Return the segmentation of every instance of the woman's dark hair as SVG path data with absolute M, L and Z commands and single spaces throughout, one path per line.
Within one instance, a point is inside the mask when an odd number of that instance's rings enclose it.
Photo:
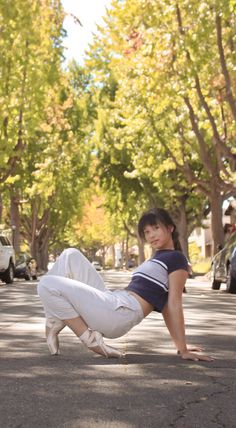
M 143 214 L 139 220 L 138 225 L 138 231 L 139 235 L 142 240 L 145 240 L 144 230 L 147 225 L 149 225 L 153 226 L 158 224 L 162 224 L 166 227 L 171 226 L 173 226 L 172 238 L 173 240 L 175 250 L 183 251 L 182 250 L 179 240 L 179 235 L 176 226 L 168 212 L 165 209 L 161 208 L 153 208 Z

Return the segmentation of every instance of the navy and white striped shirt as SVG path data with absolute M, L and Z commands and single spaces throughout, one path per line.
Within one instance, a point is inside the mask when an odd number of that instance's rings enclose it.
M 162 312 L 168 298 L 168 275 L 173 272 L 180 269 L 188 270 L 188 263 L 186 258 L 182 252 L 175 250 L 158 250 L 153 257 L 140 265 L 133 273 L 131 281 L 126 289 L 132 291 L 154 306 L 154 311 Z

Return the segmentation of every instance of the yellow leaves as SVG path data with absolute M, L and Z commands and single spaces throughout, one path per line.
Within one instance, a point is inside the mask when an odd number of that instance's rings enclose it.
M 164 173 L 170 170 L 175 170 L 175 164 L 171 158 L 167 158 L 162 161 L 162 162 L 158 167 L 153 173 L 154 178 L 158 178 L 159 177 Z
M 135 169 L 131 172 L 127 171 L 124 172 L 124 177 L 132 179 L 137 178 L 139 175 L 139 173 L 137 169 Z
M 42 123 L 41 125 L 40 123 L 40 130 L 43 132 L 48 133 L 52 132 L 52 126 L 50 124 L 46 123 Z
M 62 109 L 65 111 L 73 106 L 73 98 L 72 94 L 70 95 L 69 95 L 67 99 L 64 102 L 62 106 Z
M 20 175 L 16 175 L 14 176 L 10 176 L 5 180 L 5 184 L 8 185 L 12 185 L 20 181 L 21 179 Z
M 55 187 L 52 180 L 52 176 L 49 174 L 47 177 L 43 176 L 42 179 L 37 182 L 34 182 L 30 187 L 26 187 L 24 191 L 27 196 L 31 199 L 35 197 L 36 195 L 40 195 L 42 201 L 46 202 L 55 192 Z
M 110 219 L 104 208 L 104 197 L 95 195 L 92 196 L 90 201 L 85 205 L 83 218 L 74 227 L 75 232 L 77 239 L 81 239 L 85 246 L 107 245 L 112 243 L 114 237 L 112 232 Z

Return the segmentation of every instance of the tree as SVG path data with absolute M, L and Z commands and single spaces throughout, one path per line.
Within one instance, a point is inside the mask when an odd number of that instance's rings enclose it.
M 34 154 L 34 161 L 30 162 L 32 152 L 28 151 L 28 169 L 31 165 L 30 175 L 26 175 L 26 185 L 24 194 L 29 203 L 22 206 L 23 231 L 24 235 L 30 244 L 31 252 L 37 260 L 40 266 L 45 269 L 47 262 L 48 248 L 52 242 L 60 240 L 65 233 L 66 227 L 71 227 L 72 217 L 80 215 L 81 207 L 81 192 L 89 183 L 89 166 L 90 162 L 89 149 L 79 135 L 80 129 L 74 129 L 73 119 L 77 108 L 77 99 L 73 97 L 73 93 L 68 90 L 68 80 L 66 79 L 61 87 L 54 88 L 53 92 L 48 94 L 49 102 L 46 112 L 45 122 L 41 124 L 41 129 L 38 135 L 37 150 Z
M 83 213 L 82 217 L 78 222 L 78 217 L 75 218 L 72 230 L 68 232 L 69 243 L 73 246 L 79 246 L 87 255 L 90 260 L 95 260 L 97 251 L 101 252 L 103 267 L 105 267 L 105 256 L 109 247 L 112 246 L 117 238 L 117 234 L 118 230 L 117 225 L 113 222 L 111 217 L 105 207 L 105 200 L 98 188 L 94 188 L 94 184 L 90 189 L 90 198 L 88 198 L 88 192 L 86 192 L 87 200 L 83 208 Z
M 62 26 L 64 14 L 59 0 L 54 1 L 44 0 L 40 2 L 32 0 L 21 0 L 17 3 L 9 1 L 7 5 L 0 2 L 3 57 L 0 61 L 0 70 L 2 77 L 0 92 L 2 101 L 1 110 L 3 120 L 0 127 L 0 146 L 1 166 L 0 173 L 1 189 L 4 195 L 4 200 L 9 199 L 8 207 L 12 218 L 6 220 L 17 226 L 18 240 L 21 235 L 29 245 L 32 256 L 36 258 L 40 268 L 45 269 L 47 265 L 48 248 L 55 239 L 62 238 L 76 211 L 79 217 L 81 209 L 81 191 L 88 183 L 90 157 L 88 112 L 89 108 L 89 97 L 87 93 L 78 99 L 78 90 L 73 83 L 77 71 L 76 67 L 71 71 L 63 71 L 61 66 L 62 58 L 62 39 L 64 34 Z
M 116 143 L 124 148 L 133 141 L 132 164 L 128 173 L 131 178 L 153 177 L 152 184 L 162 190 L 162 201 L 167 199 L 165 189 L 171 190 L 171 203 L 178 201 L 180 206 L 190 198 L 190 206 L 195 209 L 198 217 L 202 209 L 203 202 L 209 201 L 212 214 L 212 228 L 215 247 L 223 240 L 222 215 L 222 201 L 235 191 L 235 149 L 234 136 L 235 132 L 234 109 L 235 99 L 233 83 L 235 79 L 234 62 L 235 64 L 235 28 L 233 24 L 235 17 L 234 2 L 218 1 L 196 3 L 183 0 L 171 5 L 165 0 L 158 3 L 150 1 L 145 2 L 141 1 L 114 2 L 106 21 L 106 28 L 102 29 L 92 49 L 90 62 L 98 69 L 95 84 L 99 89 L 102 80 L 101 65 L 106 80 L 103 87 L 108 87 L 109 78 L 115 77 L 118 86 L 115 93 L 115 101 L 106 104 L 106 110 Z M 198 198 L 196 191 L 201 194 Z
M 49 89 L 57 79 L 60 72 L 60 66 L 62 51 L 62 32 L 63 13 L 60 1 L 51 2 L 46 0 L 40 2 L 33 0 L 20 0 L 16 2 L 10 0 L 6 3 L 0 0 L 1 42 L 1 48 L 0 73 L 1 77 L 0 92 L 1 103 L 0 108 L 1 115 L 0 128 L 0 155 L 1 161 L 0 176 L 1 190 L 9 195 L 11 202 L 11 224 L 16 225 L 16 250 L 19 250 L 19 233 L 20 227 L 19 208 L 22 179 L 25 175 L 26 163 L 22 154 L 29 150 L 30 142 L 35 136 L 42 120 L 44 113 L 44 104 Z

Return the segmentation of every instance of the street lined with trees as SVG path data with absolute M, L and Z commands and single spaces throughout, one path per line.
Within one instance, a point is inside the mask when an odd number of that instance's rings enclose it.
M 106 247 L 115 242 L 137 237 L 136 224 L 142 211 L 152 206 L 161 206 L 169 210 L 177 224 L 183 249 L 188 257 L 188 237 L 194 228 L 200 225 L 203 218 L 211 211 L 214 252 L 223 241 L 222 202 L 236 195 L 236 126 L 236 69 L 236 0 L 203 1 L 181 0 L 174 2 L 167 0 L 113 0 L 105 20 L 89 50 L 85 64 L 81 67 L 74 61 L 65 67 L 63 60 L 63 40 L 66 35 L 63 29 L 64 12 L 60 0 L 22 0 L 5 2 L 0 0 L 0 42 L 1 46 L 0 73 L 1 77 L 0 90 L 0 149 L 1 223 L 14 228 L 14 245 L 17 253 L 23 245 L 37 261 L 39 268 L 46 269 L 49 252 L 56 252 L 69 245 L 81 246 L 87 252 Z M 97 216 L 94 207 L 95 199 L 101 211 Z M 144 256 L 142 244 L 138 241 L 141 260 Z M 94 217 L 88 234 L 88 216 Z

